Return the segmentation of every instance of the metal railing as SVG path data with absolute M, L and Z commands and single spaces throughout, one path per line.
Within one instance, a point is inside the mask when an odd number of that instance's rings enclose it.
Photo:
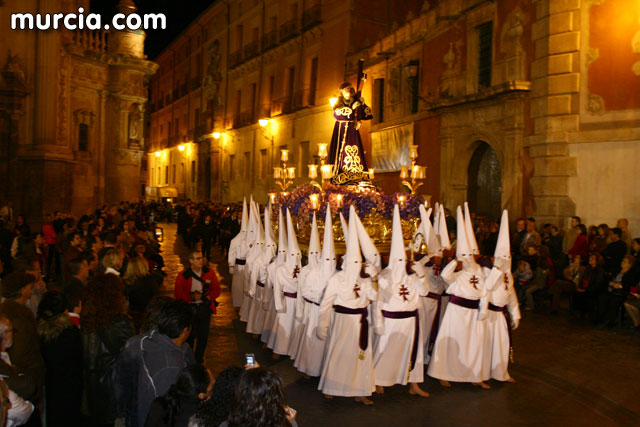
M 298 24 L 297 19 L 292 19 L 280 26 L 280 42 L 283 42 L 292 38 L 299 34 L 298 28 Z
M 240 49 L 236 51 L 229 54 L 229 68 L 233 68 L 239 65 L 242 61 L 242 53 Z
M 302 29 L 307 30 L 322 22 L 321 19 L 321 7 L 320 3 L 316 4 L 316 5 L 309 8 L 303 12 L 302 19 Z
M 256 40 L 244 46 L 244 58 L 243 58 L 245 61 L 250 59 L 258 55 L 260 51 L 260 44 L 258 40 Z
M 278 30 L 274 30 L 270 32 L 265 34 L 262 40 L 262 50 L 265 51 L 277 46 L 278 42 Z

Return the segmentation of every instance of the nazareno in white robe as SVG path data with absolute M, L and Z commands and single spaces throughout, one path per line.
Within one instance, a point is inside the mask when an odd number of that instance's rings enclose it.
M 509 342 L 509 326 L 503 312 L 488 310 L 486 319 L 484 323 L 486 330 L 485 335 L 484 356 L 485 370 L 490 370 L 490 378 L 506 382 L 510 377 L 508 371 L 510 347 Z M 512 321 L 521 319 L 518 301 L 513 284 L 513 277 L 510 271 L 504 272 L 494 267 L 488 277 L 487 284 L 487 298 L 490 304 L 499 307 L 506 307 Z
M 259 334 L 263 333 L 265 313 L 262 306 L 263 296 L 265 290 L 266 274 L 267 276 L 265 261 L 266 261 L 264 257 L 258 257 L 255 262 L 255 266 L 252 270 L 252 275 L 248 294 L 251 298 L 251 304 L 249 308 L 249 313 L 247 323 L 246 332 L 253 334 Z M 263 285 L 261 286 L 257 283 L 259 282 Z
M 460 382 L 478 382 L 488 380 L 489 373 L 485 368 L 484 359 L 484 351 L 486 328 L 484 322 L 480 318 L 483 309 L 471 309 L 449 302 L 434 346 L 428 370 L 428 375 L 440 380 Z M 442 277 L 449 285 L 446 293 L 472 300 L 479 300 L 484 297 L 484 271 L 476 263 L 472 272 L 464 269 L 459 272 L 454 272 L 458 261 L 453 260 L 442 270 Z
M 345 271 L 340 271 L 333 275 L 329 280 L 320 306 L 317 333 L 320 339 L 326 339 L 329 327 L 331 328 L 326 348 L 324 361 L 318 389 L 327 395 L 348 397 L 355 396 L 370 396 L 375 390 L 375 382 L 374 378 L 371 335 L 372 327 L 369 314 L 368 343 L 367 349 L 361 352 L 359 341 L 361 326 L 361 314 L 345 314 L 334 312 L 333 306 L 338 305 L 352 309 L 367 308 L 371 301 L 377 300 L 377 292 L 372 286 L 371 279 L 358 277 L 355 284 L 349 285 L 345 283 Z
M 266 271 L 265 286 L 262 293 L 262 307 L 265 313 L 264 315 L 263 328 L 261 336 L 261 341 L 266 344 L 268 348 L 272 349 L 275 339 L 275 335 L 272 334 L 276 315 L 273 292 L 273 284 L 275 276 L 275 271 L 279 264 L 277 258 L 267 266 Z
M 298 273 L 295 278 L 291 267 L 284 263 L 275 270 L 275 276 L 273 284 L 273 298 L 276 311 L 270 342 L 273 342 L 272 352 L 281 355 L 289 355 L 290 346 L 294 328 L 296 301 L 295 297 L 286 296 L 285 293 L 292 294 L 296 294 L 298 289 Z
M 242 265 L 236 263 L 236 260 L 246 260 L 246 256 L 248 251 L 248 246 L 245 239 L 245 232 L 241 230 L 238 235 L 231 240 L 228 255 L 228 264 L 233 275 L 231 288 L 232 296 L 232 305 L 235 307 L 240 307 L 244 296 L 244 283 L 243 281 L 246 264 Z
M 437 300 L 426 295 L 420 299 L 419 307 L 420 311 L 420 320 L 423 340 L 424 356 L 425 364 L 429 362 L 430 357 L 428 351 L 431 344 L 430 339 L 431 332 L 438 310 L 438 300 Z M 441 295 L 440 302 L 439 324 L 441 324 L 447 305 L 448 297 L 443 295 L 446 290 L 447 286 L 446 282 L 442 278 L 438 270 L 434 266 L 426 267 L 426 277 L 428 289 L 428 294 L 431 293 Z
M 325 277 L 321 265 L 317 265 L 304 279 L 303 283 L 300 287 L 298 304 L 296 315 L 301 315 L 301 326 L 300 339 L 297 354 L 294 365 L 299 371 L 311 376 L 316 377 L 320 375 L 323 361 L 326 344 L 326 340 L 319 339 L 316 333 L 317 328 L 320 305 L 329 277 Z
M 250 307 L 251 307 L 253 299 L 248 292 L 251 287 L 252 276 L 254 268 L 256 267 L 255 262 L 261 255 L 263 246 L 255 243 L 251 245 L 246 257 L 246 264 L 244 269 L 243 282 L 243 299 L 240 307 L 239 316 L 241 321 L 246 322 L 248 321 Z
M 409 312 L 418 310 L 421 301 L 420 297 L 427 294 L 427 287 L 424 278 L 420 278 L 415 274 L 408 275 L 404 273 L 402 280 L 398 283 L 394 283 L 389 270 L 383 270 L 379 276 L 378 301 L 373 305 L 374 309 L 373 315 L 375 323 L 379 325 L 375 330 L 373 356 L 375 384 L 379 386 L 389 387 L 396 384 L 419 383 L 424 379 L 422 335 L 421 327 L 417 340 L 417 351 L 415 366 L 411 366 L 411 359 L 414 342 L 416 323 L 416 317 L 400 319 L 384 317 L 382 310 L 392 312 Z

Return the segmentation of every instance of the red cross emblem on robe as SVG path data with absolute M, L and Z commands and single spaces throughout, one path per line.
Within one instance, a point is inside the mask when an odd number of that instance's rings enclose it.
M 478 289 L 476 285 L 479 283 L 479 279 L 474 275 L 473 275 L 470 280 L 470 283 L 473 285 L 474 289 Z
M 359 292 L 361 289 L 358 284 L 357 282 L 354 286 L 353 290 L 355 297 L 355 298 L 359 298 Z
M 407 287 L 403 284 L 402 284 L 399 289 L 399 294 L 403 299 L 403 301 L 408 301 L 407 296 L 409 295 L 409 291 Z

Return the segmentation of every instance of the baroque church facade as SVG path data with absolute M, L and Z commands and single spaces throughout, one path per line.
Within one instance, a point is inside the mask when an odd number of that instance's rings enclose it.
M 138 200 L 143 197 L 145 150 L 144 125 L 149 79 L 158 66 L 144 56 L 144 31 L 66 30 L 13 30 L 6 24 L 0 27 L 0 114 L 0 201 L 13 200 L 16 213 L 26 213 L 33 222 L 40 222 L 43 213 L 55 210 L 70 211 L 78 216 L 104 203 L 117 203 L 122 200 Z M 0 2 L 0 21 L 8 24 L 12 13 L 77 13 L 79 7 L 89 10 L 89 0 L 25 1 L 9 1 Z M 117 10 L 125 15 L 137 11 L 132 0 L 120 0 Z

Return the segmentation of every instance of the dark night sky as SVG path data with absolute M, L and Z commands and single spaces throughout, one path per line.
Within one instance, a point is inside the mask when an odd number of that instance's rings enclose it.
M 153 59 L 172 41 L 203 11 L 217 0 L 133 0 L 138 8 L 138 14 L 151 13 L 165 13 L 167 21 L 167 28 L 164 30 L 146 30 L 147 36 L 145 42 L 145 51 L 149 59 Z M 91 12 L 103 14 L 103 22 L 110 19 L 116 12 L 116 7 L 119 0 L 93 0 L 91 3 Z

